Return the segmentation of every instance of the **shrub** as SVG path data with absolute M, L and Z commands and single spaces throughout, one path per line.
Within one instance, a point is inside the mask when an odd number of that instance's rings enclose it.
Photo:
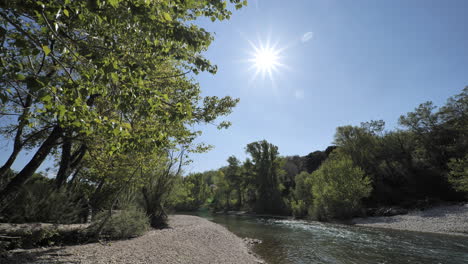
M 67 224 L 80 222 L 85 206 L 81 193 L 70 193 L 64 188 L 57 190 L 54 186 L 54 181 L 36 173 L 22 188 L 17 198 L 5 210 L 2 214 L 5 219 L 2 221 L 7 221 L 13 223 L 42 222 Z
M 455 190 L 468 193 L 468 155 L 467 155 L 462 159 L 452 159 L 448 164 L 450 171 L 448 178 L 449 181 L 452 185 Z
M 354 165 L 350 157 L 342 152 L 334 151 L 330 156 L 320 167 L 319 169 L 312 173 L 312 177 L 309 179 L 312 187 L 313 199 L 313 203 L 312 212 L 313 216 L 319 220 L 326 220 L 331 218 L 338 219 L 342 219 L 351 217 L 361 210 L 361 199 L 370 195 L 371 189 L 370 179 L 364 173 L 362 169 Z
M 305 202 L 301 200 L 296 201 L 292 201 L 291 204 L 292 213 L 295 218 L 305 218 L 303 217 L 307 216 L 307 206 Z
M 129 209 L 118 211 L 113 211 L 109 217 L 109 211 L 102 211 L 96 215 L 88 230 L 89 234 L 93 236 L 106 238 L 109 239 L 124 239 L 143 235 L 149 228 L 149 219 L 143 211 L 133 207 L 127 208 Z
M 302 218 L 308 216 L 308 210 L 312 205 L 313 196 L 311 192 L 312 188 L 310 179 L 312 175 L 304 171 L 299 174 L 295 176 L 295 182 L 296 184 L 294 192 L 294 196 L 297 201 L 292 203 L 291 204 L 293 215 L 298 218 Z

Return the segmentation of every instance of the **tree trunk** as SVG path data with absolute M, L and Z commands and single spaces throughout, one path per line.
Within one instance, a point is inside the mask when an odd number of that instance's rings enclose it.
M 238 209 L 240 209 L 242 205 L 242 194 L 240 186 L 237 191 L 238 195 L 237 206 Z
M 8 176 L 8 172 L 10 169 L 20 151 L 20 149 L 18 149 L 14 148 L 13 152 L 5 163 L 0 169 L 0 190 L 4 190 L 2 189 L 8 184 L 10 180 Z
M 165 228 L 168 226 L 167 222 L 168 218 L 163 206 L 162 206 L 161 202 L 157 201 L 156 206 L 153 211 L 150 215 L 150 225 L 154 228 L 160 229 Z
M 72 144 L 69 139 L 64 139 L 62 150 L 62 154 L 60 163 L 60 167 L 56 177 L 56 181 L 55 181 L 57 189 L 58 189 L 64 185 L 72 172 L 75 171 L 75 177 L 79 170 L 79 166 L 87 150 L 87 146 L 83 143 L 78 150 L 77 150 L 72 154 L 71 152 Z
M 69 140 L 68 135 L 65 135 L 63 139 L 61 158 L 59 170 L 56 177 L 55 182 L 57 190 L 58 189 L 62 186 L 68 177 L 70 172 L 71 156 L 71 151 L 72 143 L 70 139 Z
M 26 116 L 28 115 L 29 111 L 29 107 L 30 107 L 32 103 L 32 99 L 31 95 L 28 95 L 26 99 L 26 104 L 23 111 L 22 115 L 18 118 L 18 125 L 14 141 L 14 144 L 12 153 L 8 159 L 5 163 L 0 169 L 0 179 L 3 179 L 6 175 L 9 170 L 16 159 L 23 146 L 23 143 L 21 139 L 23 132 L 23 130 L 27 123 L 26 120 Z M 0 190 L 2 190 L 4 186 L 0 186 Z
M 20 189 L 27 180 L 32 176 L 42 163 L 49 154 L 52 149 L 57 141 L 61 136 L 61 129 L 58 125 L 54 127 L 51 133 L 48 137 L 42 144 L 31 160 L 29 162 L 6 186 L 3 190 L 0 191 L 0 213 L 16 198 L 18 194 Z

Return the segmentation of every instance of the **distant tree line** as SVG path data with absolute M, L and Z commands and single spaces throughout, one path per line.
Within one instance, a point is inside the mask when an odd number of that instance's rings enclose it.
M 439 201 L 459 201 L 467 198 L 468 188 L 468 88 L 464 88 L 461 93 L 449 99 L 444 106 L 437 108 L 429 101 L 420 105 L 413 111 L 401 116 L 399 120 L 400 128 L 392 131 L 385 130 L 383 120 L 364 122 L 359 126 L 342 126 L 337 128 L 333 145 L 322 151 L 315 151 L 303 157 L 297 156 L 281 157 L 276 146 L 265 141 L 254 142 L 247 145 L 245 150 L 249 157 L 243 163 L 233 156 L 227 158 L 227 165 L 217 170 L 192 174 L 180 179 L 176 187 L 182 195 L 175 195 L 175 208 L 182 210 L 195 210 L 202 206 L 209 207 L 216 211 L 229 210 L 246 210 L 258 213 L 293 215 L 297 217 L 310 217 L 318 219 L 345 218 L 363 214 L 363 208 L 386 206 L 398 206 L 409 208 L 427 205 Z

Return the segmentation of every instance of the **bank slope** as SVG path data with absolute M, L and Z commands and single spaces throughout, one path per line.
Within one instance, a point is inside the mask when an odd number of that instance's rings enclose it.
M 170 228 L 162 230 L 153 230 L 141 237 L 128 240 L 114 241 L 105 244 L 95 243 L 83 245 L 27 250 L 20 250 L 11 252 L 9 258 L 1 258 L 0 263 L 103 263 L 192 263 L 262 263 L 256 257 L 251 254 L 243 241 L 223 227 L 200 217 L 184 215 L 170 216 L 169 222 Z
M 362 226 L 386 228 L 405 230 L 424 232 L 439 233 L 459 235 L 468 235 L 468 204 L 463 205 L 456 205 L 440 206 L 421 211 L 416 210 L 404 215 L 399 215 L 388 217 L 379 217 L 357 218 L 353 219 L 354 224 Z

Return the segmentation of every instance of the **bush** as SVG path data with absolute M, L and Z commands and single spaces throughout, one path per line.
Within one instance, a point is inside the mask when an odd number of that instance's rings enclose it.
M 312 191 L 311 180 L 309 179 L 313 176 L 309 173 L 304 171 L 299 174 L 295 176 L 295 184 L 294 197 L 297 202 L 293 201 L 291 204 L 291 208 L 293 212 L 293 216 L 297 218 L 302 218 L 308 216 L 308 210 L 312 205 L 313 196 L 311 192 Z
M 319 220 L 336 219 L 342 219 L 351 217 L 360 211 L 362 198 L 369 196 L 371 191 L 371 184 L 370 180 L 364 173 L 362 169 L 354 165 L 350 157 L 342 152 L 335 151 L 330 156 L 320 167 L 319 169 L 312 173 L 312 177 L 309 179 L 312 187 L 313 201 L 312 215 Z
M 303 217 L 307 216 L 307 206 L 305 202 L 301 200 L 296 201 L 292 201 L 291 204 L 292 213 L 295 218 L 305 218 Z
M 455 190 L 468 193 L 468 155 L 467 155 L 462 159 L 452 159 L 448 164 L 450 171 L 448 178 L 449 181 L 452 185 Z
M 102 237 L 108 239 L 123 239 L 130 238 L 142 235 L 149 229 L 149 219 L 143 211 L 133 207 L 126 210 L 118 211 L 113 211 L 109 217 L 109 211 L 102 211 L 96 215 L 88 230 L 89 234 L 96 237 Z
M 83 195 L 79 193 L 70 193 L 64 188 L 58 190 L 55 188 L 53 180 L 39 174 L 35 174 L 22 188 L 17 198 L 2 213 L 3 221 L 14 223 L 40 222 L 53 223 L 68 224 L 80 222 L 85 211 L 86 204 L 82 198 Z

